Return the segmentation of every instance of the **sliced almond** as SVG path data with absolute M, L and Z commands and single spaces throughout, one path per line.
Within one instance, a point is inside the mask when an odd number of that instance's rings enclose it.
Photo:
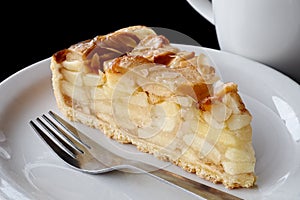
M 208 123 L 207 124 L 213 128 L 218 129 L 223 129 L 225 127 L 225 123 L 223 122 L 219 122 L 213 118 L 211 113 L 207 111 L 205 111 L 204 113 L 203 111 L 203 116 L 204 120 Z
M 227 95 L 226 93 L 222 99 L 222 102 L 228 107 L 231 109 L 233 114 L 239 114 L 245 110 L 245 107 L 240 97 L 237 93 L 227 93 Z
M 252 119 L 251 115 L 249 113 L 245 113 L 243 114 L 232 114 L 228 120 L 226 122 L 227 125 L 230 130 L 237 130 L 242 128 L 250 124 L 250 123 Z
M 224 104 L 222 103 L 215 103 L 217 104 L 213 104 L 211 108 L 211 113 L 213 117 L 216 121 L 221 123 L 226 121 L 230 116 L 232 112 L 233 111 Z

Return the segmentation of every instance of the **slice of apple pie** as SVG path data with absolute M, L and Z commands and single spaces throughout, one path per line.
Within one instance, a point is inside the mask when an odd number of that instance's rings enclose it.
M 140 151 L 146 152 L 166 161 L 172 162 L 186 170 L 215 183 L 222 183 L 228 188 L 250 187 L 254 185 L 256 178 L 254 170 L 256 160 L 252 142 L 251 115 L 245 106 L 239 94 L 236 83 L 222 83 L 215 72 L 215 68 L 209 65 L 207 58 L 204 54 L 197 55 L 193 52 L 183 51 L 173 46 L 165 36 L 156 34 L 153 29 L 143 26 L 131 26 L 111 33 L 78 43 L 53 54 L 51 64 L 53 89 L 59 109 L 70 119 L 101 130 L 108 136 L 122 143 L 130 143 L 136 145 Z

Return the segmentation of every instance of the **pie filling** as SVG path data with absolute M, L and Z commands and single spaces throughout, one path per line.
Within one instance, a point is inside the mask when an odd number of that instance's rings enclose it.
M 120 142 L 135 144 L 140 151 L 150 153 L 159 158 L 173 163 L 190 172 L 215 183 L 222 183 L 228 188 L 251 187 L 255 184 L 256 177 L 254 171 L 256 159 L 252 144 L 251 116 L 238 93 L 238 89 L 236 83 L 222 83 L 215 73 L 215 69 L 211 66 L 204 54 L 197 55 L 193 52 L 186 52 L 172 46 L 166 37 L 157 34 L 150 28 L 142 26 L 132 26 L 109 34 L 81 42 L 58 52 L 52 56 L 51 64 L 53 89 L 59 109 L 70 119 L 101 130 L 108 136 Z

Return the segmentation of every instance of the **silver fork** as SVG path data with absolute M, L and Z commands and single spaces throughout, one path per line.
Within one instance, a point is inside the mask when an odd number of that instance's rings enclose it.
M 48 114 L 50 117 L 44 114 L 36 119 L 35 121 L 31 120 L 29 123 L 34 130 L 51 149 L 63 160 L 70 166 L 75 169 L 90 174 L 101 174 L 113 171 L 114 170 L 123 170 L 144 172 L 169 184 L 181 187 L 182 189 L 186 190 L 206 199 L 217 199 L 236 200 L 241 198 L 239 198 L 230 194 L 205 185 L 187 178 L 163 169 L 159 169 L 148 164 L 134 160 L 127 159 L 117 155 L 105 148 L 88 137 L 62 118 L 57 114 L 49 110 Z

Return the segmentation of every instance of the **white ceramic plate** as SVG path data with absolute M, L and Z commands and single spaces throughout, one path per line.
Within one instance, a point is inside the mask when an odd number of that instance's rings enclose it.
M 180 189 L 164 183 L 146 174 L 133 174 L 118 172 L 102 175 L 88 175 L 72 170 L 61 161 L 37 136 L 28 125 L 29 120 L 34 119 L 49 110 L 58 112 L 52 91 L 51 82 L 51 73 L 49 67 L 50 59 L 46 59 L 23 69 L 0 84 L 0 196 L 5 199 L 21 200 L 48 199 L 119 199 L 200 199 L 195 196 Z M 256 188 L 249 189 L 227 190 L 221 185 L 214 185 L 182 170 L 178 167 L 172 165 L 166 166 L 166 169 L 188 177 L 192 179 L 235 195 L 245 199 L 300 199 L 300 192 L 298 187 L 300 180 L 300 86 L 280 73 L 259 63 L 234 55 L 215 50 L 192 46 L 178 45 L 176 46 L 190 51 L 203 52 L 211 58 L 219 74 L 225 82 L 232 81 L 237 83 L 242 97 L 253 116 L 253 142 L 257 159 L 257 164 L 255 170 L 258 177 Z M 144 159 L 150 162 L 157 163 L 162 162 L 149 155 L 145 155 Z M 112 141 L 98 133 L 104 143 L 109 143 Z M 136 151 L 140 155 L 134 147 L 131 151 Z

